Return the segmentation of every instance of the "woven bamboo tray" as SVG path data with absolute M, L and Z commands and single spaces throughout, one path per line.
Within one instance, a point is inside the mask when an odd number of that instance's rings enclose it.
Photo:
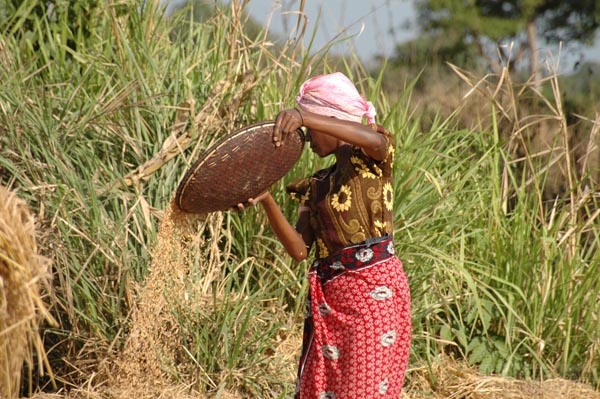
M 227 210 L 256 196 L 267 190 L 270 186 L 282 178 L 294 165 L 301 155 L 304 144 L 304 133 L 298 128 L 297 134 L 289 135 L 280 147 L 275 147 L 271 139 L 275 121 L 263 121 L 239 129 L 225 136 L 206 151 L 191 167 L 185 174 L 176 191 L 175 202 L 180 209 L 186 212 L 200 214 Z

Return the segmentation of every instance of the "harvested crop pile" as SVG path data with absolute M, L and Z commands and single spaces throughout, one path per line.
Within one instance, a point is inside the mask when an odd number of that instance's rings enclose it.
M 0 398 L 14 398 L 18 396 L 24 362 L 28 362 L 28 369 L 32 370 L 32 354 L 37 351 L 37 359 L 45 359 L 45 353 L 38 331 L 38 326 L 43 317 L 51 320 L 41 297 L 41 286 L 49 282 L 48 260 L 37 252 L 34 218 L 24 201 L 18 198 L 16 194 L 0 185 Z
M 407 374 L 408 379 L 402 397 L 404 399 L 422 399 L 426 398 L 437 399 L 554 399 L 600 399 L 600 394 L 591 387 L 577 382 L 558 378 L 541 381 L 519 380 L 507 377 L 484 375 L 480 374 L 477 369 L 461 362 L 445 356 L 440 356 L 431 366 L 413 369 Z

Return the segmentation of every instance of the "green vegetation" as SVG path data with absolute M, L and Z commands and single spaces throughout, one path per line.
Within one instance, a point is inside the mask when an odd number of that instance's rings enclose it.
M 240 8 L 223 8 L 201 23 L 185 18 L 165 20 L 149 5 L 140 9 L 133 3 L 97 2 L 94 29 L 82 36 L 69 29 L 59 30 L 44 18 L 4 20 L 0 56 L 0 184 L 16 190 L 38 216 L 41 252 L 53 261 L 53 291 L 46 296 L 58 325 L 45 325 L 42 336 L 55 382 L 35 371 L 24 385 L 42 389 L 82 386 L 125 347 L 139 286 L 144 284 L 154 252 L 162 216 L 184 172 L 200 153 L 229 129 L 255 121 L 273 118 L 282 107 L 291 106 L 297 87 L 311 72 L 332 69 L 327 53 L 311 56 L 294 46 L 273 47 L 264 32 L 246 33 Z M 422 116 L 413 105 L 419 74 L 409 77 L 389 91 L 388 69 L 370 76 L 354 58 L 335 60 L 378 108 L 381 123 L 396 134 L 396 246 L 411 280 L 414 338 L 410 365 L 432 365 L 441 353 L 463 358 L 483 372 L 536 380 L 560 376 L 600 386 L 600 311 L 598 211 L 598 194 L 590 175 L 573 171 L 566 128 L 557 128 L 557 139 L 567 150 L 547 158 L 516 150 L 530 138 L 531 127 L 550 119 L 566 127 L 556 76 L 541 82 L 553 95 L 548 102 L 526 86 L 518 86 L 506 77 L 490 81 L 471 80 L 471 87 L 492 87 L 476 101 L 486 123 L 466 125 L 460 122 L 465 109 L 432 118 L 423 132 Z M 271 233 L 264 215 L 255 208 L 239 214 L 223 213 L 199 223 L 196 244 L 199 253 L 184 276 L 192 294 L 185 303 L 165 287 L 177 325 L 173 327 L 178 352 L 176 369 L 165 368 L 171 380 L 211 394 L 228 390 L 250 397 L 284 397 L 293 391 L 296 345 L 281 344 L 301 334 L 307 263 L 294 264 Z M 271 190 L 290 218 L 296 206 L 285 198 L 283 185 L 323 163 L 306 151 L 298 165 Z M 544 195 L 544 183 L 552 179 L 549 163 L 567 165 L 562 186 L 566 195 L 550 203 Z M 522 97 L 536 98 L 542 104 L 533 116 L 518 112 Z M 580 128 L 588 132 L 588 144 L 594 142 L 599 125 L 587 122 Z
M 595 0 L 575 0 L 568 2 L 552 0 L 530 0 L 514 1 L 480 0 L 476 2 L 470 2 L 450 0 L 416 0 L 415 5 L 418 11 L 419 24 L 422 30 L 437 38 L 438 46 L 452 47 L 446 55 L 449 59 L 459 56 L 473 63 L 474 54 L 486 60 L 486 64 L 496 73 L 500 73 L 502 65 L 519 66 L 525 58 L 529 66 L 529 71 L 537 87 L 541 78 L 540 45 L 541 41 L 557 44 L 562 42 L 571 43 L 575 42 L 588 43 L 593 41 L 598 25 L 600 10 Z M 499 52 L 502 59 L 497 60 Z

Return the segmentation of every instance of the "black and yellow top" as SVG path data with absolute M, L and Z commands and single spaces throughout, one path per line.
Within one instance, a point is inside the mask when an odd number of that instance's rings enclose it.
M 335 164 L 287 186 L 287 191 L 291 197 L 298 200 L 301 206 L 308 206 L 310 213 L 310 224 L 315 233 L 316 259 L 323 259 L 342 248 L 363 242 L 367 239 L 393 233 L 393 164 L 395 152 L 395 142 L 393 136 L 381 126 L 373 125 L 379 134 L 383 134 L 387 142 L 387 151 L 385 159 L 377 161 L 366 155 L 361 148 L 353 146 L 343 146 Z

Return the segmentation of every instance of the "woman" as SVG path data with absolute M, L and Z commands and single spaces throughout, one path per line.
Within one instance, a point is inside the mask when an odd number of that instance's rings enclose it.
M 272 139 L 277 146 L 300 127 L 305 127 L 311 149 L 321 157 L 335 155 L 335 164 L 287 187 L 288 194 L 299 201 L 299 213 L 295 228 L 290 224 L 269 192 L 249 200 L 250 204 L 260 203 L 265 210 L 273 230 L 289 254 L 297 261 L 305 260 L 311 247 L 315 245 L 315 260 L 310 267 L 309 278 L 310 289 L 298 377 L 296 398 L 336 399 L 353 398 L 399 398 L 409 355 L 411 329 L 409 288 L 402 264 L 395 254 L 393 243 L 393 163 L 395 144 L 393 137 L 383 128 L 374 123 L 375 111 L 373 105 L 363 99 L 349 79 L 341 72 L 313 77 L 303 84 L 296 99 L 298 108 L 283 110 L 277 115 Z

